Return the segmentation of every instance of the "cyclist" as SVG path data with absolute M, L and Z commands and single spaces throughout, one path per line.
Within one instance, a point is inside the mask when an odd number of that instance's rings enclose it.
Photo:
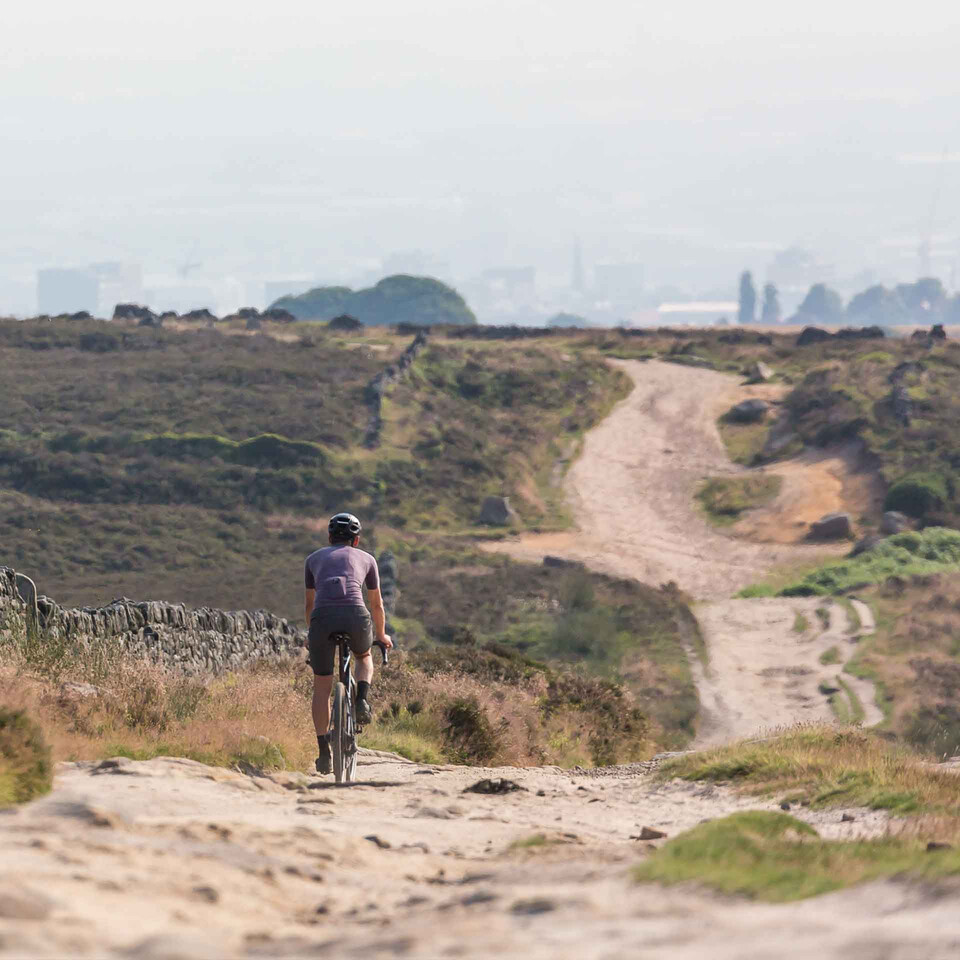
M 370 723 L 372 714 L 368 699 L 373 673 L 372 645 L 374 637 L 388 649 L 394 645 L 385 631 L 385 615 L 376 560 L 372 555 L 358 549 L 362 527 L 358 517 L 348 513 L 338 513 L 329 520 L 328 529 L 330 546 L 315 551 L 305 560 L 305 616 L 308 626 L 309 661 L 314 673 L 312 711 L 319 751 L 315 769 L 322 774 L 330 773 L 332 766 L 330 735 L 330 697 L 332 688 L 336 645 L 330 639 L 331 635 L 341 633 L 350 636 L 350 646 L 356 658 L 357 700 L 356 704 L 357 722 L 362 725 Z M 370 613 L 364 604 L 362 590 L 364 584 L 368 591 Z

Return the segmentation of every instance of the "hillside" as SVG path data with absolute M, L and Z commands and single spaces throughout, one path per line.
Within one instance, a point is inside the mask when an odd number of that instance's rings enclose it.
M 382 279 L 372 287 L 356 290 L 344 286 L 318 287 L 298 295 L 281 297 L 271 305 L 272 309 L 286 310 L 300 320 L 329 321 L 340 315 L 351 316 L 364 324 L 394 326 L 402 323 L 420 326 L 451 325 L 474 325 L 478 321 L 460 294 L 451 287 L 433 278 L 396 275 Z
M 0 323 L 0 382 L 9 416 L 0 436 L 0 520 L 6 563 L 34 574 L 42 590 L 67 603 L 103 603 L 116 595 L 174 597 L 196 605 L 265 607 L 287 616 L 298 616 L 300 562 L 322 537 L 323 517 L 349 507 L 367 520 L 374 545 L 387 546 L 376 530 L 384 522 L 394 530 L 485 531 L 477 523 L 483 496 L 508 494 L 523 525 L 555 525 L 556 465 L 624 390 L 622 379 L 586 351 L 562 361 L 553 347 L 533 344 L 515 352 L 442 341 L 422 352 L 404 381 L 389 389 L 383 405 L 384 428 L 378 450 L 364 445 L 371 414 L 367 386 L 411 341 L 379 330 L 367 336 L 340 337 L 316 325 L 278 337 L 225 335 L 203 329 L 172 331 L 79 321 Z

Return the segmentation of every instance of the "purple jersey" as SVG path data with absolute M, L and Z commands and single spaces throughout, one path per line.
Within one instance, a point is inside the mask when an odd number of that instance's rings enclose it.
M 310 555 L 305 561 L 305 588 L 315 590 L 314 610 L 327 607 L 357 606 L 365 607 L 361 590 L 364 585 L 371 590 L 380 588 L 377 562 L 373 556 L 348 544 L 340 544 L 319 549 Z

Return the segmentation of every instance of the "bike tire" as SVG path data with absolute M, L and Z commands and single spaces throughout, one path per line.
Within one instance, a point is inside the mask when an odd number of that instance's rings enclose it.
M 334 688 L 332 710 L 332 737 L 333 769 L 336 783 L 342 783 L 347 773 L 347 764 L 346 736 L 347 716 L 346 691 L 343 683 L 338 682 Z
M 345 699 L 344 745 L 345 763 L 345 781 L 350 782 L 355 781 L 358 755 L 358 749 L 355 710 L 356 698 L 356 685 L 351 677 L 350 697 Z

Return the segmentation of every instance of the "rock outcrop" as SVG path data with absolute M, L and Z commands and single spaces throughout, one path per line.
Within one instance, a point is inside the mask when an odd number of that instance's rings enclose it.
M 483 501 L 479 518 L 481 524 L 496 526 L 506 526 L 518 522 L 519 518 L 506 497 L 488 496 Z
M 731 422 L 744 424 L 761 422 L 765 418 L 769 408 L 767 403 L 761 399 L 754 398 L 742 401 L 733 406 L 726 414 L 726 419 Z
M 848 538 L 852 536 L 853 529 L 850 515 L 846 513 L 832 513 L 824 516 L 818 521 L 811 524 L 810 537 L 814 539 L 825 540 L 836 540 Z
M 41 596 L 37 600 L 40 631 L 54 641 L 65 641 L 90 648 L 102 644 L 192 673 L 219 672 L 241 666 L 254 660 L 294 655 L 303 644 L 304 632 L 283 619 L 263 611 L 226 611 L 153 601 L 136 602 L 125 598 L 118 599 L 103 607 L 65 608 L 49 598 Z M 28 606 L 16 589 L 17 573 L 8 567 L 0 567 L 0 636 L 22 636 L 27 626 Z
M 888 511 L 883 514 L 880 526 L 880 532 L 885 535 L 894 535 L 906 531 L 910 529 L 910 522 L 908 517 L 903 513 L 896 511 Z

